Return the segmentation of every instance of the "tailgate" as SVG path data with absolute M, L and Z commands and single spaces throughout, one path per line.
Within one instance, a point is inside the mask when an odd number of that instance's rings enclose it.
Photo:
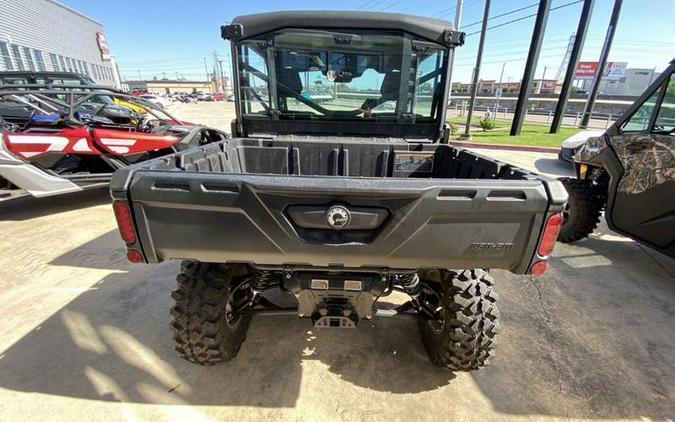
M 547 185 L 543 180 L 490 180 L 367 178 L 288 176 L 138 170 L 127 186 L 141 245 L 149 263 L 172 259 L 194 259 L 206 262 L 246 262 L 264 266 L 299 266 L 410 269 L 429 267 L 456 268 L 502 268 L 518 273 L 526 272 L 534 254 L 546 215 L 563 207 L 564 195 L 550 206 Z M 338 231 L 329 224 L 326 214 L 336 205 L 348 210 L 350 223 Z

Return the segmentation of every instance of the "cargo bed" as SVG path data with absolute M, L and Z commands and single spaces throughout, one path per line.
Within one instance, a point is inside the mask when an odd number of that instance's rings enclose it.
M 280 140 L 246 138 L 232 139 L 163 157 L 117 171 L 111 183 L 112 197 L 131 203 L 137 239 L 129 248 L 141 251 L 146 261 L 153 263 L 171 259 L 191 259 L 207 262 L 246 262 L 261 267 L 283 267 L 363 270 L 382 269 L 412 270 L 422 268 L 502 268 L 518 273 L 526 273 L 533 259 L 545 218 L 552 213 L 561 211 L 567 196 L 559 182 L 447 144 L 416 144 L 393 140 L 318 138 Z M 350 211 L 350 223 L 339 231 L 327 224 L 326 213 L 334 205 L 341 205 Z

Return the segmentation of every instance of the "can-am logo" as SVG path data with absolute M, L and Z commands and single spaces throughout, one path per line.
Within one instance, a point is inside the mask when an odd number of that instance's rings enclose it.
M 329 225 L 332 229 L 339 230 L 347 226 L 351 218 L 351 214 L 348 209 L 343 206 L 336 205 L 329 208 L 326 214 L 326 220 Z
M 496 243 L 479 242 L 473 243 L 469 246 L 469 249 L 488 250 L 507 250 L 511 249 L 514 245 L 513 243 Z

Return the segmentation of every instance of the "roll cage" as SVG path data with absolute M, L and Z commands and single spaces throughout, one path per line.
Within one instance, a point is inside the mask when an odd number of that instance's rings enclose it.
M 0 104 L 14 103 L 32 110 L 31 117 L 36 113 L 45 115 L 58 114 L 58 119 L 68 125 L 84 125 L 91 122 L 83 121 L 78 113 L 78 109 L 92 100 L 100 99 L 101 106 L 94 112 L 94 116 L 107 107 L 125 107 L 125 103 L 135 106 L 159 121 L 168 122 L 175 124 L 183 123 L 166 111 L 149 102 L 121 91 L 104 86 L 90 85 L 31 84 L 21 85 L 0 85 Z M 0 113 L 0 127 L 8 128 L 15 125 L 9 122 Z M 136 113 L 140 124 L 140 113 Z M 129 127 L 129 125 L 116 125 L 120 126 Z M 126 107 L 132 112 L 132 108 Z M 120 101 L 119 105 L 115 100 Z

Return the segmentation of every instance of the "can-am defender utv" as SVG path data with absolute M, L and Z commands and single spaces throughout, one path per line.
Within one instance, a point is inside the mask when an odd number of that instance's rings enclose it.
M 586 237 L 596 228 L 603 208 L 609 228 L 634 239 L 667 255 L 675 257 L 675 59 L 670 65 L 633 105 L 602 135 L 587 140 L 573 156 L 577 177 L 561 179 L 569 194 L 569 202 L 564 211 L 564 220 L 559 237 L 561 242 L 572 242 Z
M 498 327 L 497 297 L 488 268 L 502 268 L 520 274 L 541 274 L 556 241 L 566 195 L 560 182 L 448 145 L 445 121 L 450 56 L 464 37 L 443 21 L 399 14 L 311 11 L 270 13 L 238 17 L 221 32 L 232 44 L 237 119 L 233 122 L 233 138 L 116 171 L 110 186 L 114 209 L 129 261 L 153 263 L 185 258 L 174 294 L 172 329 L 178 352 L 189 361 L 206 365 L 234 358 L 244 340 L 252 314 L 285 313 L 311 319 L 315 327 L 352 328 L 360 321 L 383 316 L 411 316 L 418 319 L 423 341 L 434 364 L 457 370 L 479 369 L 492 356 Z M 376 303 L 394 291 L 404 292 L 410 300 L 393 309 L 385 309 Z M 289 294 L 295 306 L 280 308 L 279 293 Z

